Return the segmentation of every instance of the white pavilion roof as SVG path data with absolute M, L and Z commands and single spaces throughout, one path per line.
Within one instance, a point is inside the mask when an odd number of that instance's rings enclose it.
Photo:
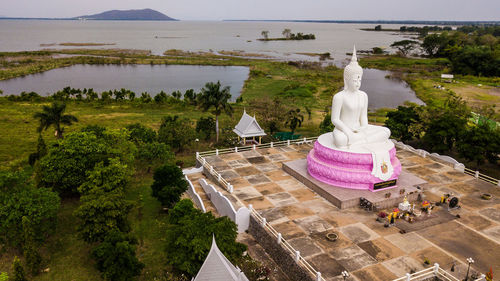
M 243 114 L 239 122 L 233 130 L 238 136 L 243 137 L 248 137 L 263 136 L 267 134 L 264 131 L 260 126 L 256 120 L 254 115 L 254 117 L 253 117 L 247 114 L 245 110 L 244 110 Z
M 223 254 L 218 248 L 216 244 L 215 238 L 213 238 L 212 245 L 210 250 L 202 266 L 193 281 L 249 281 L 241 270 L 233 265 Z

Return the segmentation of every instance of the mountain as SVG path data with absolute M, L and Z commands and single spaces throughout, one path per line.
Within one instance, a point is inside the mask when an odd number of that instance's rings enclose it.
M 150 9 L 142 9 L 140 10 L 112 10 L 97 14 L 91 15 L 86 15 L 78 17 L 72 18 L 73 19 L 101 20 L 140 20 L 163 21 L 173 21 L 177 19 L 171 18 L 164 14 L 160 12 Z

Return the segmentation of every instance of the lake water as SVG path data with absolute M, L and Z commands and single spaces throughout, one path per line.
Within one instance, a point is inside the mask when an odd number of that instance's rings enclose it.
M 178 90 L 183 93 L 189 89 L 194 89 L 197 93 L 208 82 L 221 81 L 222 86 L 230 86 L 233 101 L 239 96 L 245 80 L 248 78 L 249 71 L 248 67 L 238 66 L 206 66 L 184 65 L 75 65 L 70 67 L 60 68 L 33 75 L 0 81 L 0 88 L 7 94 L 18 94 L 23 91 L 29 92 L 33 91 L 43 95 L 51 94 L 67 86 L 75 88 L 92 88 L 97 92 L 123 88 L 132 90 L 138 95 L 143 92 L 147 92 L 153 96 L 163 90 L 168 94 Z
M 351 52 L 354 44 L 358 50 L 368 50 L 374 47 L 382 47 L 390 51 L 389 45 L 396 41 L 408 38 L 392 32 L 373 32 L 360 30 L 360 28 L 373 28 L 375 24 L 344 24 L 322 23 L 273 22 L 176 21 L 172 22 L 144 21 L 63 21 L 41 20 L 0 20 L 0 51 L 40 50 L 45 48 L 41 44 L 56 44 L 68 42 L 87 43 L 112 43 L 116 45 L 91 47 L 84 48 L 119 48 L 151 50 L 153 54 L 161 55 L 165 50 L 178 49 L 189 51 L 242 51 L 250 53 L 260 53 L 282 60 L 318 60 L 318 58 L 298 53 L 321 53 L 330 52 L 333 58 L 330 62 L 340 66 L 346 63 L 346 53 Z M 225 85 L 231 85 L 233 98 L 239 95 L 243 84 L 249 74 L 247 68 L 191 66 L 74 66 L 68 68 L 53 70 L 43 73 L 0 82 L 0 88 L 7 93 L 34 90 L 39 93 L 49 93 L 67 86 L 78 88 L 93 88 L 98 91 L 118 88 L 128 88 L 138 93 L 147 91 L 153 94 L 163 90 L 169 93 L 175 90 L 198 89 L 207 82 L 220 80 Z M 402 104 L 407 100 L 422 103 L 404 82 L 386 79 L 387 72 L 376 70 L 365 70 L 362 87 L 370 97 L 370 108 L 395 107 Z M 317 40 L 289 41 L 258 41 L 263 30 L 269 30 L 269 37 L 281 37 L 281 31 L 289 27 L 293 32 L 312 33 L 316 35 Z M 387 25 L 383 28 L 399 28 L 399 25 Z M 76 48 L 59 46 L 54 48 Z

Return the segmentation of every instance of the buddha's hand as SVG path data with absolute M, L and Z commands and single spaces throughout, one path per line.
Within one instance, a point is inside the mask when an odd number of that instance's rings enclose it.
M 349 134 L 348 135 L 348 145 L 351 145 L 359 142 L 363 140 L 364 139 L 364 135 L 361 133 L 354 130 L 353 131 L 353 132 Z

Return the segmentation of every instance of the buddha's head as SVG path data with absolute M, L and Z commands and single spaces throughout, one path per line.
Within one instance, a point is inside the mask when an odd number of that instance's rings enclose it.
M 357 61 L 356 50 L 354 46 L 351 62 L 345 67 L 344 72 L 344 88 L 350 91 L 356 91 L 360 89 L 363 72 L 362 68 L 359 65 Z

